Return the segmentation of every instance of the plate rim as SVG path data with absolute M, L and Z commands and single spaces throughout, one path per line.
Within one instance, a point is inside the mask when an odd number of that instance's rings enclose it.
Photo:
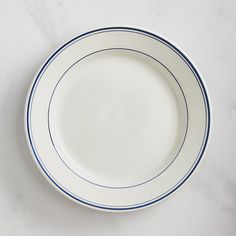
M 200 73 L 192 61 L 180 48 L 175 46 L 171 41 L 163 37 L 146 30 L 130 27 L 116 26 L 118 27 L 110 27 L 100 28 L 93 30 L 87 32 L 75 37 L 63 44 L 52 53 L 44 62 L 34 77 L 29 88 L 27 95 L 25 104 L 24 119 L 25 136 L 30 152 L 40 171 L 48 181 L 51 185 L 64 195 L 75 202 L 88 207 L 99 210 L 116 212 L 138 210 L 150 206 L 159 202 L 168 197 L 178 190 L 192 175 L 202 159 L 206 151 L 207 145 L 209 142 L 211 131 L 212 114 L 211 113 L 211 104 L 208 91 Z M 32 145 L 32 141 L 30 137 L 28 123 L 28 110 L 31 99 L 31 93 L 34 89 L 34 85 L 38 78 L 41 74 L 43 70 L 48 64 L 52 59 L 55 56 L 64 48 L 73 42 L 86 36 L 99 32 L 105 32 L 109 30 L 113 30 L 116 31 L 123 30 L 136 32 L 144 34 L 163 42 L 171 49 L 179 55 L 186 63 L 195 74 L 195 77 L 202 91 L 202 95 L 204 99 L 205 106 L 207 119 L 205 131 L 205 136 L 202 145 L 202 147 L 196 159 L 195 163 L 188 173 L 169 191 L 162 196 L 162 195 L 141 205 L 136 205 L 125 207 L 113 207 L 97 205 L 93 203 L 87 202 L 86 200 L 78 198 L 72 195 L 56 183 L 47 172 L 42 165 L 38 159 L 37 155 Z

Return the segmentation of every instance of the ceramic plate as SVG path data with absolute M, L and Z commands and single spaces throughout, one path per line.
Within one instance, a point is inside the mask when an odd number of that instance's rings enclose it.
M 202 157 L 209 135 L 210 119 L 209 102 L 205 88 L 197 70 L 185 55 L 172 44 L 157 35 L 141 30 L 130 28 L 116 27 L 96 30 L 84 34 L 71 40 L 56 51 L 44 64 L 35 78 L 29 91 L 26 104 L 25 117 L 26 137 L 33 156 L 41 171 L 46 177 L 59 191 L 78 203 L 98 209 L 114 211 L 122 211 L 142 208 L 162 200 L 178 189 L 193 172 Z

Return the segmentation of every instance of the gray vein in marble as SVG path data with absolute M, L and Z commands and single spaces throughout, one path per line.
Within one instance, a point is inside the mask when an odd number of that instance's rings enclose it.
M 210 165 L 204 164 L 205 168 L 202 167 L 201 174 L 196 174 L 196 179 L 194 180 L 192 185 L 200 192 L 201 192 L 204 197 L 218 206 L 218 208 L 228 212 L 234 215 L 236 211 L 236 184 L 233 180 L 229 179 L 227 175 L 211 163 Z M 222 202 L 222 199 L 226 200 Z
M 43 0 L 34 2 L 29 0 L 25 0 L 23 1 L 27 12 L 32 19 L 35 25 L 50 44 L 53 48 L 59 47 L 58 46 L 58 32 L 60 25 L 56 24 L 55 22 L 56 18 L 51 15 L 48 9 L 47 4 L 50 2 Z M 63 10 L 62 3 L 58 2 L 60 3 L 54 5 L 55 11 L 61 12 Z M 59 20 L 63 23 L 62 19 Z M 60 16 L 61 17 L 61 13 Z

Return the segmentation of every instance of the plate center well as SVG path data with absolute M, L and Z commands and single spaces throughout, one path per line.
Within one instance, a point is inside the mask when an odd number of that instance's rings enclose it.
M 88 56 L 71 67 L 60 80 L 55 89 L 51 99 L 49 114 L 49 130 L 51 138 L 58 156 L 70 170 L 80 177 L 95 184 L 110 187 L 131 187 L 149 181 L 164 171 L 175 159 L 183 143 L 187 125 L 186 107 L 183 94 L 176 80 L 166 68 L 154 59 L 139 52 L 127 50 L 117 50 L 106 50 Z

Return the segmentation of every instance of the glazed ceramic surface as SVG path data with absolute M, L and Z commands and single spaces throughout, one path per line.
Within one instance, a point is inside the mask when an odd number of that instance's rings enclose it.
M 92 31 L 75 38 L 58 49 L 45 63 L 34 80 L 28 94 L 25 113 L 25 127 L 28 143 L 33 156 L 40 169 L 49 181 L 61 192 L 78 203 L 98 209 L 114 211 L 122 211 L 142 208 L 162 200 L 179 188 L 192 173 L 201 159 L 205 149 L 209 134 L 210 122 L 210 114 L 208 97 L 203 83 L 197 70 L 182 52 L 163 38 L 145 31 L 131 28 L 115 27 Z

